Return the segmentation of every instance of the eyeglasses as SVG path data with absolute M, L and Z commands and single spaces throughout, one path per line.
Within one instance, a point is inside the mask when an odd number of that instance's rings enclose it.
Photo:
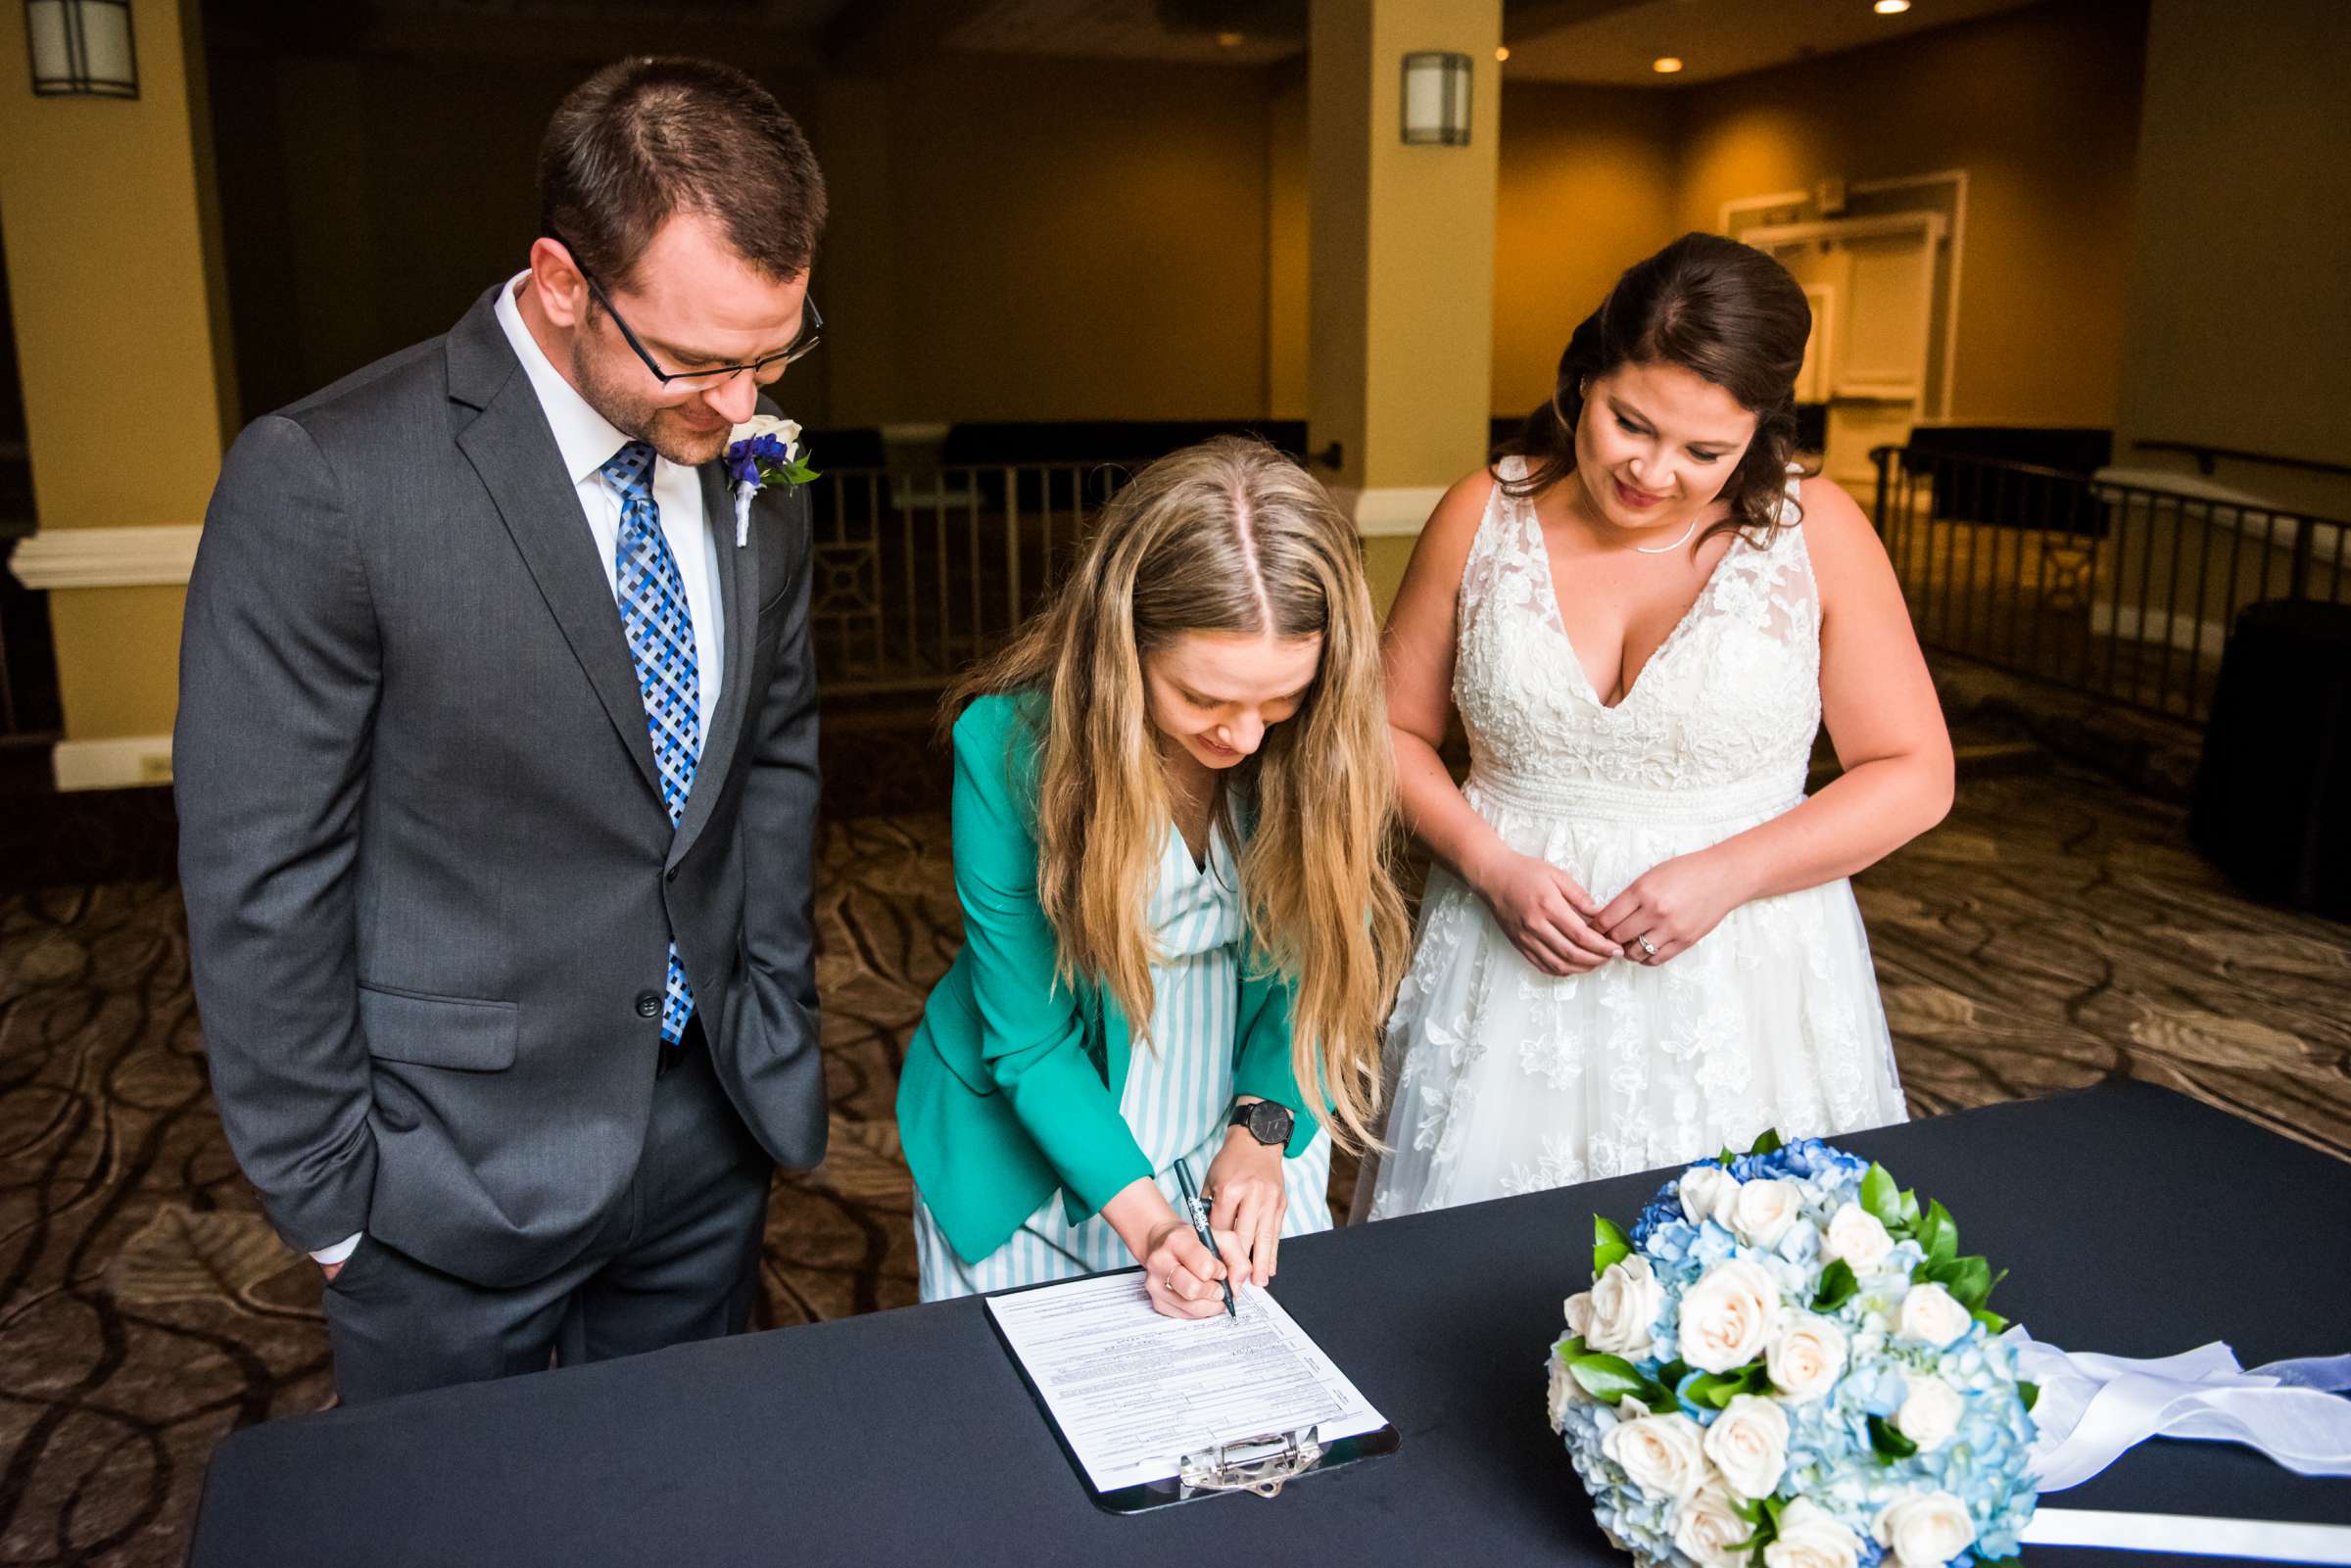
M 648 370 L 662 385 L 703 390 L 715 388 L 747 371 L 760 386 L 774 385 L 790 364 L 809 355 L 819 344 L 824 319 L 813 298 L 804 298 L 801 333 L 787 349 L 753 362 L 687 372 L 665 371 L 645 348 L 595 277 L 579 262 L 574 252 L 572 261 L 593 294 L 610 315 L 625 341 Z M 559 236 L 550 235 L 570 250 L 571 246 Z

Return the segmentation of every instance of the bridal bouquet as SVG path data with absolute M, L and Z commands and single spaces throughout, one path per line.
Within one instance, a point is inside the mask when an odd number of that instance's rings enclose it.
M 1883 1168 L 1813 1139 L 1783 1146 L 1769 1133 L 1747 1156 L 1723 1155 L 1685 1169 L 1641 1214 L 1630 1235 L 1596 1215 L 1593 1288 L 1565 1301 L 1567 1329 L 1550 1356 L 1550 1413 L 1609 1539 L 1647 1567 L 1911 1568 L 2015 1558 L 2038 1493 L 2028 1466 L 2036 1390 L 2016 1377 L 2002 1318 L 1986 1305 L 1996 1280 L 1984 1258 L 1960 1255 L 1954 1221 L 1939 1202 L 1922 1207 Z

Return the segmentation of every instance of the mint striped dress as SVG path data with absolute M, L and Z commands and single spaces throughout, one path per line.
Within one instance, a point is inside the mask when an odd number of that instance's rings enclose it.
M 1234 859 L 1221 832 L 1213 836 L 1208 867 L 1196 867 L 1180 834 L 1170 829 L 1149 914 L 1161 956 L 1153 966 L 1154 1007 L 1148 1044 L 1137 1038 L 1120 1106 L 1170 1203 L 1182 1212 L 1174 1168 L 1179 1158 L 1188 1161 L 1195 1181 L 1205 1182 L 1209 1164 L 1222 1148 L 1233 1094 L 1236 1016 L 1245 925 Z M 995 1253 L 969 1264 L 957 1257 L 917 1191 L 913 1205 L 922 1296 L 925 1302 L 1049 1281 L 1129 1266 L 1134 1262 L 1111 1226 L 1098 1214 L 1072 1226 L 1058 1190 Z M 1327 1133 L 1319 1131 L 1300 1157 L 1285 1161 L 1284 1237 L 1330 1228 L 1327 1193 L 1331 1152 Z

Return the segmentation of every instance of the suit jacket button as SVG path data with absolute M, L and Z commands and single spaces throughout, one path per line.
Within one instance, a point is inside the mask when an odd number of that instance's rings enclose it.
M 649 1020 L 657 1017 L 661 1009 L 661 997 L 659 993 L 648 990 L 639 994 L 635 1000 L 635 1011 L 639 1017 Z

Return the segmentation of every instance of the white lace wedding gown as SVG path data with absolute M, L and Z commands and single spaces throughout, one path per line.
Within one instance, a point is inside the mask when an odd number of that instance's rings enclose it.
M 1415 954 L 1391 1021 L 1388 1049 L 1398 1073 L 1387 1140 L 1367 1216 L 1376 1218 L 1655 1168 L 1751 1143 L 1767 1126 L 1789 1137 L 1832 1134 L 1903 1120 L 1903 1104 L 1862 922 L 1847 880 L 1747 903 L 1682 955 L 1655 969 L 1614 960 L 1582 976 L 1551 977 L 1522 959 L 1472 891 L 1436 867 L 1424 894 Z M 1454 696 L 1472 745 L 1465 798 L 1512 848 L 1566 869 L 1603 905 L 1656 863 L 1712 845 L 1799 803 L 1820 717 L 1818 594 L 1801 527 L 1779 530 L 1766 548 L 1737 538 L 1693 605 L 1613 709 L 1603 704 L 1583 672 L 1561 621 L 1547 549 L 1532 505 L 1495 489 L 1463 573 Z M 1524 471 L 1512 457 L 1499 471 L 1511 480 Z

